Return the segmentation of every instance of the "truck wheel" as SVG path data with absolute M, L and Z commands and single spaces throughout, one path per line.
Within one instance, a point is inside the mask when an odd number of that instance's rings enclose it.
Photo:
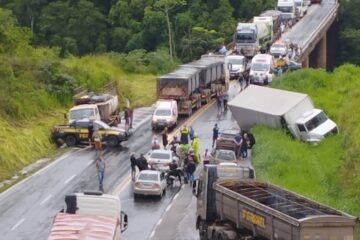
M 77 140 L 75 136 L 73 135 L 68 135 L 67 137 L 66 135 L 65 141 L 66 145 L 70 147 L 75 146 L 77 142 Z
M 201 220 L 200 219 L 199 226 L 199 234 L 200 240 L 208 240 L 208 235 L 207 237 L 208 231 L 208 227 L 205 221 Z
M 116 147 L 119 143 L 119 142 L 118 138 L 114 136 L 110 136 L 108 140 L 107 139 L 107 144 L 111 147 Z

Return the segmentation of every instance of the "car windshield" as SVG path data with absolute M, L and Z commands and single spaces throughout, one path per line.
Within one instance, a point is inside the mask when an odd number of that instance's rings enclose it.
M 93 110 L 92 108 L 86 108 L 82 109 L 79 109 L 70 111 L 70 119 L 78 120 L 82 119 L 89 118 L 94 115 Z
M 255 41 L 255 36 L 254 32 L 238 32 L 236 35 L 236 41 L 239 43 L 251 43 Z
M 154 114 L 154 115 L 159 116 L 171 116 L 171 110 L 169 109 L 157 109 L 155 113 Z
M 295 2 L 295 4 L 297 7 L 301 7 L 302 3 L 301 5 L 302 2 L 300 0 L 299 2 Z
M 109 129 L 110 127 L 110 126 L 103 122 L 97 121 L 95 121 L 95 123 L 99 129 Z
M 242 58 L 229 58 L 229 63 L 238 65 L 242 65 L 244 61 L 244 59 Z
M 328 119 L 325 113 L 324 112 L 320 112 L 320 113 L 310 120 L 305 123 L 306 129 L 307 127 L 308 131 L 310 131 L 314 129 L 323 123 Z
M 138 180 L 154 181 L 158 181 L 158 174 L 154 174 L 140 173 Z
M 155 152 L 151 153 L 150 157 L 155 159 L 159 159 L 170 160 L 170 154 L 168 153 Z
M 221 160 L 229 161 L 233 161 L 236 160 L 234 152 L 230 151 L 216 151 L 215 154 L 215 158 Z
M 285 47 L 282 45 L 278 44 L 274 44 L 274 46 L 273 44 L 271 48 L 280 48 L 284 49 Z
M 252 63 L 251 68 L 254 71 L 263 71 L 261 72 L 268 71 L 270 67 L 270 65 L 269 64 L 260 62 L 254 62 L 256 63 Z
M 289 6 L 278 6 L 277 9 L 278 10 L 285 13 L 289 13 L 293 12 L 293 7 Z

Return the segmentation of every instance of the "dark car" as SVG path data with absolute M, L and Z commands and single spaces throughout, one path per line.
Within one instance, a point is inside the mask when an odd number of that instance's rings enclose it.
M 226 149 L 235 151 L 236 147 L 236 143 L 235 138 L 240 132 L 240 129 L 229 129 L 221 131 L 216 142 L 216 149 Z
M 89 120 L 79 120 L 74 122 L 69 125 L 59 125 L 54 127 L 52 134 L 53 139 L 59 142 L 65 142 L 69 146 L 74 146 L 80 143 L 88 142 L 89 138 L 88 139 L 88 134 Z M 123 141 L 127 141 L 128 137 L 124 130 L 115 127 L 111 127 L 105 123 L 101 121 L 94 121 L 94 128 L 98 128 L 102 137 L 102 141 L 106 143 L 108 146 L 113 147 L 117 146 Z

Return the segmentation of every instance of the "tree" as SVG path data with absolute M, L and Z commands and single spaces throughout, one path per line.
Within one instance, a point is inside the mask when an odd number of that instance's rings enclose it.
M 181 6 L 186 4 L 185 0 L 157 0 L 154 5 L 154 7 L 158 9 L 164 13 L 165 15 L 167 24 L 169 41 L 169 51 L 171 59 L 173 58 L 173 42 L 171 28 L 170 14 L 176 7 Z

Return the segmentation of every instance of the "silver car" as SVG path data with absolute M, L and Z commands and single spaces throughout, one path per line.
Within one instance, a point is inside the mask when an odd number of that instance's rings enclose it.
M 135 182 L 134 191 L 134 198 L 138 197 L 138 195 L 153 195 L 158 196 L 161 198 L 166 191 L 166 181 L 164 177 L 164 173 L 163 173 L 159 171 L 149 170 L 144 170 L 139 173 L 139 174 Z
M 222 149 L 215 149 L 211 154 L 211 158 L 210 162 L 211 164 L 230 163 L 237 163 L 237 158 L 234 151 L 230 150 Z
M 148 153 L 147 158 L 148 164 L 154 169 L 161 171 L 165 171 L 169 170 L 169 165 L 172 161 L 173 159 L 177 159 L 176 160 L 179 165 L 178 159 L 174 153 L 170 150 L 162 150 L 158 149 L 160 150 L 153 150 Z

